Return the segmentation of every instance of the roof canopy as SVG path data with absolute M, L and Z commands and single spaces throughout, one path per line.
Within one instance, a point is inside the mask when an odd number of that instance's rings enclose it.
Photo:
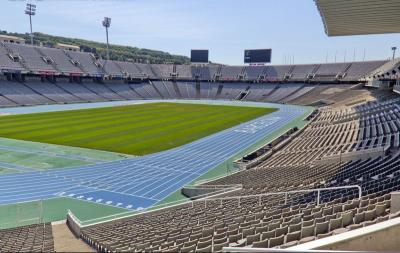
M 358 35 L 371 34 L 396 33 L 400 33 L 400 0 L 314 0 L 319 10 L 328 36 Z

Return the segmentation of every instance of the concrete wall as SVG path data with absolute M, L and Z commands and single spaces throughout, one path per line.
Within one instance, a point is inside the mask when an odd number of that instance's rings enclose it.
M 389 146 L 384 146 L 386 147 L 381 147 L 368 149 L 364 150 L 351 152 L 340 154 L 322 157 L 320 160 L 313 161 L 317 165 L 323 165 L 335 163 L 353 161 L 353 160 L 362 159 L 374 158 L 385 155 L 389 149 Z
M 400 218 L 397 218 L 369 226 L 359 229 L 354 230 L 337 235 L 314 241 L 289 248 L 291 250 L 331 250 L 335 251 L 339 250 L 348 251 L 400 251 Z

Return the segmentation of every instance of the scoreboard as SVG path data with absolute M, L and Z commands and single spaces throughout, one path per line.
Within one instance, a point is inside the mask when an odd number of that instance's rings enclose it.
M 194 63 L 208 63 L 209 61 L 209 51 L 207 50 L 191 50 L 191 62 Z
M 257 63 L 270 63 L 271 61 L 271 56 L 272 50 L 270 49 L 254 49 L 252 50 L 245 50 L 244 53 L 244 63 L 252 64 Z

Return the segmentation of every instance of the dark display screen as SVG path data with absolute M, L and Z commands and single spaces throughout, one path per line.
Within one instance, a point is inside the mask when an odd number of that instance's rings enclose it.
M 208 63 L 209 61 L 209 51 L 207 50 L 191 50 L 191 62 L 194 63 Z
M 245 50 L 244 55 L 244 63 L 270 63 L 271 61 L 271 54 L 272 50 L 270 49 L 258 49 L 256 50 Z

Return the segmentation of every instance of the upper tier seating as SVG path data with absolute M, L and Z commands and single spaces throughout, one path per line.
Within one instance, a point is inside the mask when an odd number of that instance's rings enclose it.
M 210 74 L 210 79 L 215 79 L 219 73 L 220 66 L 216 65 L 209 65 L 208 67 L 207 65 L 209 76 Z M 204 71 L 207 73 L 207 70 Z
M 191 69 L 189 65 L 176 65 L 176 73 L 178 78 L 183 79 L 192 79 L 192 74 Z
M 309 64 L 307 65 L 296 65 L 292 71 L 291 74 L 290 80 L 297 81 L 299 81 L 307 79 L 308 75 L 310 75 L 314 74 L 316 69 L 319 66 L 314 64 Z
M 145 76 L 138 67 L 134 63 L 130 62 L 115 61 L 116 64 L 121 68 L 123 73 L 131 77 L 136 78 L 144 78 Z
M 169 64 L 152 64 L 154 65 L 150 65 L 153 70 L 153 71 L 155 74 L 155 78 L 162 79 L 170 78 L 172 76 L 173 70 L 173 65 Z
M 289 71 L 291 67 L 292 66 L 287 65 L 285 66 L 281 65 L 283 66 L 268 66 L 267 65 L 265 75 L 266 73 L 266 79 L 272 81 L 280 80 L 284 80 L 286 75 Z
M 115 61 L 101 60 L 99 62 L 102 67 L 107 75 L 116 76 L 122 76 L 123 74 L 123 70 Z
M 352 80 L 356 80 L 360 79 L 364 77 L 369 73 L 385 63 L 385 61 L 371 61 L 369 62 L 356 62 L 352 63 L 350 67 L 346 72 L 346 76 L 342 79 L 348 81 Z
M 24 70 L 24 68 L 21 64 L 20 62 L 16 62 L 10 58 L 10 52 L 8 52 L 12 50 L 7 50 L 3 43 L 0 43 L 0 69 L 5 69 L 20 70 Z
M 45 71 L 54 72 L 57 70 L 53 67 L 51 62 L 45 62 L 44 57 L 39 53 L 38 48 L 39 47 L 21 45 L 12 43 L 3 44 L 5 45 L 5 46 L 15 54 L 16 54 L 22 57 L 22 61 L 23 63 L 29 70 L 34 71 Z
M 194 78 L 198 78 L 204 80 L 209 80 L 213 79 L 213 77 L 210 72 L 210 70 L 208 66 L 192 66 L 191 69 L 192 77 Z
M 55 68 L 63 73 L 67 74 L 74 73 L 82 74 L 83 73 L 81 69 L 73 64 L 71 60 L 64 51 L 57 49 L 42 47 L 37 47 L 38 50 L 44 55 L 45 55 L 53 60 Z
M 163 64 L 149 64 L 115 61 L 97 60 L 94 55 L 89 53 L 72 51 L 66 51 L 59 49 L 49 48 L 10 43 L 0 43 L 0 69 L 13 71 L 14 70 L 55 73 L 67 75 L 72 74 L 81 74 L 96 77 L 104 75 L 110 75 L 116 77 L 125 77 L 159 79 L 168 79 L 170 78 L 212 80 L 219 78 L 219 80 L 257 80 L 261 77 L 268 81 L 279 81 L 286 80 L 299 81 L 314 80 L 309 78 L 309 75 L 314 76 L 316 82 L 323 81 L 334 81 L 338 78 L 347 81 L 356 81 L 363 77 L 377 73 L 382 74 L 381 72 L 391 66 L 397 66 L 397 60 L 393 62 L 381 61 L 318 64 L 298 65 L 252 66 L 225 66 L 213 64 L 198 66 Z M 12 57 L 16 57 L 14 61 Z
M 67 54 L 87 73 L 94 76 L 103 75 L 104 73 L 100 66 L 100 64 L 96 65 L 95 61 L 96 61 L 93 55 L 87 53 L 71 51 L 66 51 Z
M 137 68 L 140 70 L 143 75 L 149 78 L 154 79 L 158 76 L 157 75 L 154 71 L 150 64 L 142 64 L 138 63 L 137 65 L 136 63 Z
M 244 70 L 246 79 L 249 80 L 258 80 L 262 75 L 263 77 L 264 72 L 266 71 L 266 67 L 264 66 L 249 66 L 244 68 L 246 69 Z
M 221 80 L 237 80 L 239 79 L 239 75 L 241 75 L 243 71 L 243 66 L 222 66 L 221 71 Z
M 375 78 L 379 76 L 381 77 L 390 78 L 392 75 L 392 71 L 394 70 L 398 70 L 398 68 L 400 65 L 400 58 L 397 58 L 386 62 L 374 70 L 369 73 L 369 77 L 375 77 Z
M 331 80 L 340 74 L 344 74 L 346 70 L 346 69 L 350 67 L 350 64 L 348 63 L 330 63 L 326 64 L 321 64 L 315 73 L 315 77 L 313 78 L 320 79 L 326 79 Z

